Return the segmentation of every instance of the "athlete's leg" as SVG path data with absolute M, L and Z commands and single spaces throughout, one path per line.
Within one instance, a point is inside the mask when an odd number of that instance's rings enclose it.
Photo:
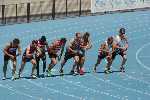
M 63 68 L 67 61 L 68 60 L 64 59 L 63 60 L 61 63 L 61 67 L 59 72 L 62 73 L 63 73 Z
M 66 51 L 64 58 L 61 63 L 61 67 L 59 72 L 62 73 L 63 73 L 63 68 L 66 63 L 68 59 L 72 58 L 71 54 L 70 54 L 67 52 Z
M 79 67 L 77 66 L 78 69 L 77 70 L 79 69 L 80 76 L 81 75 L 85 74 L 84 73 L 83 67 L 85 60 L 85 56 L 81 56 L 79 60 L 79 65 L 78 63 Z
M 21 66 L 19 70 L 19 78 L 23 70 L 26 63 L 26 60 L 24 59 L 22 59 Z
M 125 70 L 124 65 L 126 64 L 127 58 L 125 51 L 121 56 L 122 58 L 122 62 L 120 67 L 120 71 L 123 71 L 124 73 L 124 68 Z
M 105 73 L 110 73 L 111 72 L 110 68 L 112 64 L 112 60 L 111 56 L 108 55 L 106 58 L 107 60 L 107 64 L 105 69 Z
M 78 65 L 79 63 L 79 56 L 74 56 L 74 63 L 70 73 L 73 74 L 74 74 L 75 67 L 80 66 Z
M 97 68 L 97 67 L 101 62 L 102 58 L 99 56 L 98 55 L 97 61 L 94 67 L 93 71 L 96 72 Z
M 51 57 L 51 62 L 48 67 L 48 70 L 51 70 L 57 63 L 57 61 L 55 57 L 53 57 L 52 59 Z
M 42 59 L 43 63 L 43 73 L 45 73 L 46 67 L 46 55 L 44 55 Z
M 36 66 L 36 60 L 34 59 L 32 59 L 31 62 L 33 66 L 32 65 L 32 70 L 31 74 L 32 78 L 36 78 L 35 74 Z
M 80 69 L 82 69 L 83 66 L 85 61 L 85 56 L 81 56 L 79 61 L 80 65 Z
M 6 78 L 6 74 L 8 62 L 10 60 L 8 60 L 4 58 L 4 62 L 3 69 L 3 75 L 4 73 L 3 80 L 7 79 Z
M 49 64 L 47 72 L 48 72 L 48 76 L 51 76 L 51 70 L 57 63 L 57 61 L 55 57 L 52 57 L 51 59 L 51 63 Z
M 17 78 L 16 73 L 16 67 L 17 61 L 15 60 L 11 60 L 13 64 L 12 74 L 12 78 L 13 80 Z
M 36 64 L 37 62 L 36 67 L 37 73 L 37 77 L 39 77 L 39 65 L 40 57 L 36 57 L 35 60 L 36 58 Z

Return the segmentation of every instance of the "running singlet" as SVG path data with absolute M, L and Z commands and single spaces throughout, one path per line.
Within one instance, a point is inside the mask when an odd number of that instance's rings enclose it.
M 47 44 L 47 43 L 40 40 L 37 40 L 37 51 L 39 51 L 43 54 L 39 55 L 42 57 L 44 54 L 45 56 L 45 50 L 46 52 L 45 47 Z
M 12 43 L 10 43 L 10 45 L 6 51 L 10 54 L 12 55 L 16 55 L 16 52 L 18 48 L 18 45 L 17 47 L 13 47 Z
M 57 53 L 61 48 L 64 44 L 64 43 L 59 40 L 57 40 L 53 42 L 51 46 L 49 46 L 48 51 L 49 53 L 53 52 L 51 53 Z
M 70 46 L 71 49 L 76 50 L 77 50 L 77 51 L 81 49 L 80 47 L 81 43 L 81 41 L 76 41 L 75 39 L 71 39 L 69 42 L 69 44 L 67 48 L 67 51 L 70 52 L 72 52 L 68 49 Z
M 40 40 L 37 41 L 37 46 L 40 48 L 45 48 L 46 43 Z
M 102 45 L 103 46 L 99 48 L 99 53 L 104 55 L 108 55 L 108 52 L 112 51 L 112 45 L 113 44 L 109 45 L 106 40 Z M 102 50 L 101 51 L 101 49 L 102 49 Z M 103 50 L 104 50 L 104 51 L 103 52 Z
M 29 54 L 33 54 L 35 52 L 36 48 L 30 46 L 30 49 Z M 23 54 L 23 56 L 26 56 L 26 54 L 27 48 Z
M 126 44 L 128 44 L 126 37 L 122 39 L 121 39 L 119 35 L 118 35 L 114 37 L 114 40 L 116 44 L 120 47 L 125 47 Z M 120 50 L 121 49 L 116 49 L 116 51 Z
M 83 38 L 81 41 L 81 46 L 91 46 L 91 42 L 89 38 L 88 41 L 85 41 Z

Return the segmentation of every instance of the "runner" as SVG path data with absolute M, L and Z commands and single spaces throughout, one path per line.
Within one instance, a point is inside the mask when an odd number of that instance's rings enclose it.
M 99 49 L 99 53 L 96 64 L 95 64 L 94 68 L 94 72 L 98 71 L 97 70 L 97 66 L 101 63 L 102 59 L 106 58 L 107 62 L 107 64 L 104 72 L 107 73 L 105 74 L 111 73 L 110 67 L 112 63 L 111 54 L 112 54 L 113 42 L 113 37 L 108 37 L 107 41 L 106 41 L 103 43 L 101 45 Z
M 31 44 L 27 47 L 22 57 L 22 61 L 21 66 L 19 70 L 19 78 L 20 78 L 25 65 L 27 62 L 31 62 L 32 66 L 33 64 L 32 69 L 31 76 L 32 78 L 36 78 L 35 72 L 36 68 L 36 61 L 35 56 L 34 58 L 37 48 L 37 41 L 35 40 L 33 40 Z
M 125 55 L 127 55 L 128 43 L 127 37 L 125 33 L 125 28 L 120 28 L 119 33 L 119 35 L 116 35 L 114 38 L 115 44 L 115 48 L 113 53 L 112 54 L 112 58 L 113 62 L 115 58 L 118 54 L 119 55 L 122 57 L 122 62 L 120 66 L 120 70 L 121 72 L 125 72 L 125 68 L 124 65 L 125 65 L 127 60 L 127 56 Z
M 16 69 L 17 60 L 17 56 L 21 55 L 21 53 L 20 40 L 17 38 L 14 39 L 14 40 L 6 45 L 3 51 L 4 53 L 4 62 L 3 71 L 4 75 L 2 79 L 5 80 L 6 78 L 6 74 L 8 62 L 11 61 L 13 63 L 12 74 L 12 80 L 13 80 L 17 78 Z M 18 54 L 16 54 L 16 53 L 18 49 Z
M 45 53 L 48 49 L 48 44 L 46 40 L 46 38 L 47 37 L 43 36 L 37 41 L 37 47 L 36 56 L 35 57 L 37 65 L 36 63 L 37 75 L 38 78 L 39 76 L 39 66 L 40 58 L 42 60 L 43 64 L 43 75 L 45 75 L 46 65 L 46 54 Z
M 74 71 L 75 65 L 76 67 L 79 63 L 79 59 L 78 52 L 80 48 L 81 38 L 81 33 L 76 33 L 75 36 L 76 37 L 70 40 L 67 48 L 66 51 L 65 55 L 62 62 L 61 63 L 60 73 L 63 74 L 63 68 L 65 64 L 69 59 L 74 58 L 73 70 L 72 68 L 71 73 L 71 74 L 75 72 Z
M 57 58 L 58 56 L 58 61 L 60 61 L 63 54 L 65 45 L 67 41 L 67 39 L 66 38 L 62 38 L 60 39 L 55 41 L 49 46 L 48 53 L 50 60 L 51 58 L 51 63 L 49 64 L 47 72 L 49 73 L 46 75 L 51 76 L 51 70 L 57 63 Z M 58 54 L 59 50 L 60 52 L 59 57 Z

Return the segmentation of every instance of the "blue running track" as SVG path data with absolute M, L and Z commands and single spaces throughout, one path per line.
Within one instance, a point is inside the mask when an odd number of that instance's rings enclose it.
M 42 35 L 46 35 L 49 43 L 50 43 L 55 39 L 62 37 L 66 37 L 69 39 L 73 37 L 75 32 L 85 32 L 87 31 L 91 33 L 91 37 L 93 46 L 92 49 L 87 52 L 85 67 L 86 74 L 82 76 L 77 75 L 77 76 L 68 75 L 73 63 L 70 59 L 64 67 L 65 75 L 62 77 L 60 76 L 58 71 L 60 67 L 60 63 L 58 63 L 53 70 L 54 77 L 49 77 L 41 78 L 34 80 L 26 78 L 30 75 L 32 66 L 29 62 L 25 67 L 23 74 L 24 78 L 18 80 L 12 81 L 11 78 L 11 64 L 8 65 L 7 75 L 8 79 L 4 81 L 0 80 L 0 100 L 150 100 L 150 11 L 138 11 L 136 12 L 132 12 L 111 14 L 96 16 L 80 17 L 76 18 L 72 18 L 50 21 L 35 22 L 29 23 L 4 26 L 0 26 L 0 66 L 0 79 L 2 79 L 3 55 L 2 51 L 5 44 L 12 40 L 13 38 L 17 37 L 21 39 L 21 46 L 24 50 L 29 43 L 34 39 L 39 39 Z M 118 72 L 120 63 L 120 57 L 118 56 L 112 66 L 113 73 L 106 75 L 103 73 L 106 62 L 104 60 L 98 68 L 98 73 L 92 73 L 92 68 L 96 61 L 98 52 L 99 45 L 109 36 L 117 34 L 119 27 L 125 27 L 127 31 L 127 35 L 129 40 L 128 59 L 126 67 L 126 72 L 122 73 Z M 21 57 L 18 57 L 18 61 L 17 72 L 21 62 Z M 47 56 L 47 66 L 50 61 Z M 41 65 L 40 63 L 42 72 L 42 62 Z

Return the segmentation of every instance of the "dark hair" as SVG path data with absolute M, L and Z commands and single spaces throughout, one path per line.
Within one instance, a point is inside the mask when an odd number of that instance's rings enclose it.
M 32 43 L 33 44 L 37 44 L 38 41 L 37 40 L 33 40 Z
M 108 37 L 107 41 L 109 41 L 113 40 L 113 37 L 111 36 L 109 37 Z
M 83 38 L 87 36 L 89 37 L 90 35 L 90 33 L 86 32 L 83 36 Z
M 41 36 L 41 39 L 39 40 L 46 41 L 46 36 Z
M 14 44 L 19 44 L 20 42 L 21 41 L 17 38 L 16 37 L 13 41 Z
M 119 33 L 125 34 L 125 28 L 120 28 Z
M 88 36 L 89 38 L 90 34 L 91 33 L 86 32 L 85 34 L 84 32 L 83 38 L 85 41 L 89 42 L 88 38 L 85 37 Z M 87 40 L 85 40 L 85 39 L 86 39 Z
M 75 34 L 76 36 L 81 33 L 77 32 Z
M 62 42 L 66 42 L 68 40 L 66 38 L 62 38 L 60 39 Z

